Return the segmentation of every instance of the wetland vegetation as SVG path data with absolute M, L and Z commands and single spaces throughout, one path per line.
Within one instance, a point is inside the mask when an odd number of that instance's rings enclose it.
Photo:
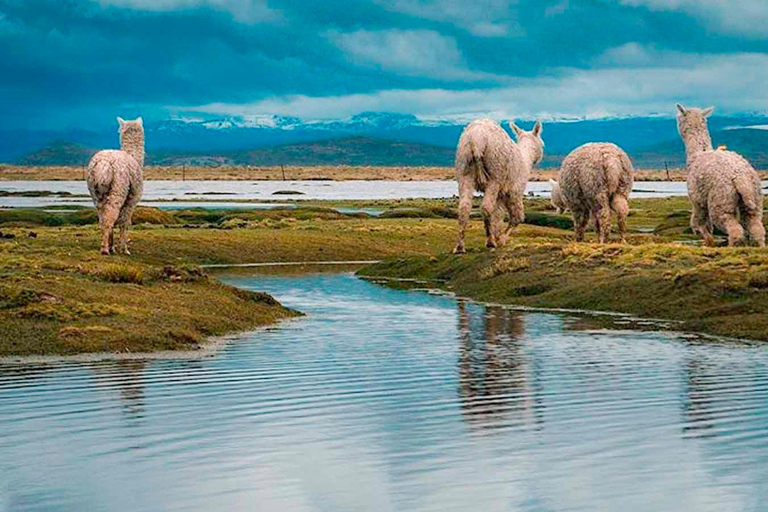
M 482 248 L 484 233 L 476 211 L 467 234 L 468 255 L 449 255 L 456 237 L 455 200 L 351 201 L 300 201 L 291 209 L 255 210 L 215 210 L 193 209 L 172 212 L 141 207 L 136 214 L 131 247 L 133 255 L 105 257 L 98 255 L 99 234 L 94 210 L 78 208 L 53 210 L 0 210 L 0 355 L 69 354 L 88 352 L 131 352 L 199 348 L 208 337 L 253 328 L 296 315 L 267 296 L 239 291 L 210 277 L 201 265 L 299 261 L 385 260 L 361 270 L 361 275 L 418 280 L 480 300 L 525 306 L 615 311 L 646 317 L 680 320 L 680 329 L 763 340 L 768 338 L 768 252 L 755 248 L 703 248 L 688 227 L 689 205 L 685 198 L 631 200 L 629 244 L 597 245 L 591 231 L 585 244 L 573 244 L 570 218 L 555 214 L 547 200 L 526 200 L 526 220 L 507 247 L 493 252 Z M 386 210 L 381 217 L 339 213 L 338 207 L 374 208 Z

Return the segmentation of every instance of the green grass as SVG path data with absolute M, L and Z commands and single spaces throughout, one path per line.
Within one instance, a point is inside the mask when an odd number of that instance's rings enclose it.
M 192 209 L 172 212 L 148 208 L 139 209 L 130 235 L 132 256 L 100 256 L 99 234 L 92 209 L 52 214 L 36 210 L 0 211 L 0 230 L 16 238 L 0 240 L 0 355 L 61 354 L 108 351 L 145 351 L 196 348 L 208 337 L 252 328 L 295 315 L 267 296 L 245 292 L 223 285 L 202 271 L 200 264 L 381 259 L 387 262 L 364 270 L 364 274 L 421 279 L 481 300 L 535 306 L 620 311 L 642 316 L 682 320 L 685 329 L 765 340 L 768 329 L 768 253 L 754 248 L 702 248 L 690 244 L 698 239 L 687 229 L 688 204 L 685 199 L 632 200 L 629 245 L 573 244 L 567 217 L 556 215 L 546 200 L 526 200 L 527 223 L 517 229 L 508 248 L 494 252 L 485 249 L 482 223 L 475 216 L 468 233 L 469 255 L 451 256 L 456 235 L 455 200 L 425 200 L 316 203 L 300 202 L 297 209 L 212 211 Z M 384 218 L 340 214 L 328 206 L 378 207 L 388 210 L 418 210 L 430 214 Z

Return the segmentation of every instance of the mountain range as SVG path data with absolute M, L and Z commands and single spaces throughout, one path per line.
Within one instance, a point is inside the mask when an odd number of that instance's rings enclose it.
M 346 120 L 328 121 L 304 121 L 291 117 L 269 116 L 234 117 L 203 119 L 175 119 L 145 123 L 148 163 L 158 165 L 211 165 L 234 164 L 264 166 L 273 165 L 452 165 L 455 145 L 466 122 L 450 120 L 425 121 L 410 115 L 374 112 L 365 112 Z M 674 167 L 684 164 L 684 153 L 674 118 L 654 117 L 633 117 L 595 120 L 562 119 L 545 121 L 546 158 L 542 165 L 546 167 L 557 166 L 565 154 L 586 141 L 614 141 L 630 153 L 638 167 Z M 17 130 L 0 132 L 0 162 L 17 163 L 25 165 L 85 165 L 96 148 L 112 148 L 117 146 L 116 130 L 94 132 L 75 130 L 55 132 Z M 756 167 L 768 169 L 768 116 L 756 114 L 711 118 L 709 123 L 715 145 L 724 144 L 748 157 Z M 520 126 L 529 127 L 533 122 L 521 121 Z

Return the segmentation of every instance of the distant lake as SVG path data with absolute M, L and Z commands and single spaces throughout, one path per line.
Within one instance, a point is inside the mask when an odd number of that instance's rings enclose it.
M 222 208 L 211 201 L 227 201 L 234 204 L 238 201 L 279 201 L 308 199 L 313 200 L 375 200 L 421 198 L 449 198 L 457 195 L 457 184 L 453 181 L 413 181 L 407 182 L 387 181 L 159 181 L 146 181 L 142 204 L 170 208 L 186 207 L 190 205 L 157 205 L 158 201 L 186 200 L 194 201 L 195 207 L 209 207 Z M 86 197 L 0 197 L 0 207 L 42 207 L 55 204 L 73 204 L 92 205 L 84 181 L 10 181 L 0 183 L 0 191 L 18 192 L 33 191 L 63 192 Z M 687 194 L 685 182 L 636 182 L 632 198 L 683 196 Z M 548 197 L 552 186 L 547 182 L 529 182 L 527 191 L 537 197 Z M 244 208 L 265 208 L 265 203 L 238 206 Z M 276 192 L 297 192 L 297 194 L 276 194 Z

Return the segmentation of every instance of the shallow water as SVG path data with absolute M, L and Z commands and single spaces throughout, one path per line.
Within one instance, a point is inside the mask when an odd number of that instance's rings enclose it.
M 264 331 L 239 335 L 217 356 L 203 360 L 71 363 L 42 366 L 0 365 L 0 510 L 122 510 L 437 511 L 500 510 L 759 511 L 768 497 L 768 346 L 730 342 L 705 342 L 672 334 L 623 330 L 598 330 L 592 318 L 489 308 L 423 292 L 395 290 L 361 281 L 348 274 L 315 274 L 292 276 L 230 276 L 226 281 L 270 293 L 308 316 Z
M 284 200 L 288 199 L 335 200 L 375 200 L 421 198 L 450 198 L 457 194 L 457 184 L 453 181 L 415 181 L 405 182 L 383 181 L 163 181 L 146 181 L 142 205 L 157 206 L 156 201 L 181 200 L 193 200 L 196 206 L 215 208 L 222 206 L 211 201 L 229 201 L 228 207 L 234 207 L 234 200 Z M 83 197 L 0 197 L 0 207 L 43 207 L 55 204 L 75 204 L 92 205 L 87 188 L 84 181 L 10 181 L 0 183 L 0 191 L 16 192 L 29 191 L 65 192 Z M 633 198 L 682 196 L 686 194 L 686 184 L 682 182 L 637 182 L 632 193 Z M 548 197 L 552 186 L 547 182 L 529 182 L 527 192 L 535 196 Z M 238 206 L 246 208 L 266 208 L 266 203 L 252 203 Z M 295 195 L 274 195 L 279 191 L 293 191 L 302 193 Z M 179 208 L 179 205 L 167 204 L 164 207 Z

